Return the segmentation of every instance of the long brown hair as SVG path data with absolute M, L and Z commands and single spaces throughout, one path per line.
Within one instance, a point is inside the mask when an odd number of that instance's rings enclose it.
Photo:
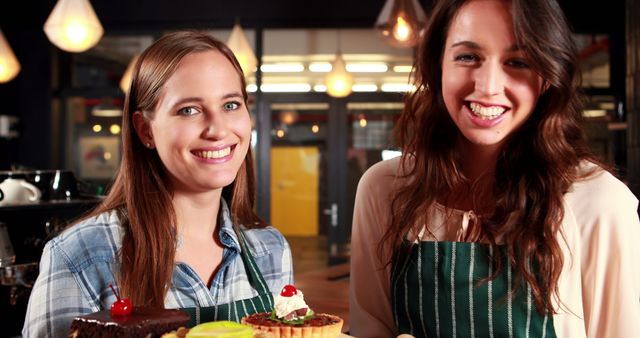
M 563 257 L 558 237 L 563 215 L 563 197 L 573 182 L 581 177 L 578 167 L 582 160 L 596 161 L 589 150 L 581 123 L 580 73 L 577 64 L 577 53 L 570 29 L 556 0 L 512 0 L 512 17 L 517 43 L 530 59 L 531 67 L 548 83 L 548 88 L 541 96 L 531 116 L 519 129 L 512 134 L 501 151 L 496 164 L 494 184 L 489 188 L 492 203 L 491 211 L 476 222 L 476 229 L 493 248 L 495 270 L 491 278 L 497 277 L 502 267 L 498 240 L 506 245 L 506 253 L 519 281 L 525 280 L 531 287 L 539 311 L 555 312 L 552 297 L 557 294 L 557 285 L 563 264 Z M 474 194 L 480 193 L 463 173 L 456 141 L 461 135 L 446 109 L 442 95 L 442 59 L 450 23 L 458 11 L 469 0 L 439 0 L 433 11 L 419 49 L 414 71 L 417 90 L 407 96 L 405 107 L 397 124 L 396 135 L 402 148 L 401 171 L 416 184 L 399 186 L 392 197 L 390 226 L 377 247 L 380 257 L 390 257 L 389 253 L 400 248 L 404 239 L 412 228 L 429 222 L 427 209 L 441 198 L 463 186 L 470 186 Z M 394 258 L 385 259 L 387 265 Z M 483 204 L 477 200 L 473 204 Z
M 118 211 L 125 230 L 122 242 L 119 287 L 123 296 L 129 297 L 135 306 L 142 305 L 164 307 L 164 297 L 172 276 L 176 246 L 176 217 L 172 202 L 172 188 L 164 167 L 156 151 L 146 148 L 134 130 L 132 116 L 137 110 L 153 113 L 164 85 L 186 55 L 197 52 L 213 50 L 220 52 L 232 63 L 239 76 L 244 100 L 247 105 L 246 85 L 241 67 L 230 49 L 221 42 L 204 33 L 193 31 L 183 31 L 164 35 L 141 54 L 134 68 L 130 90 L 125 100 L 122 125 L 122 139 L 123 155 L 117 176 L 107 197 L 90 216 L 113 210 Z M 255 179 L 250 146 L 233 184 L 223 188 L 222 195 L 229 204 L 234 220 L 248 228 L 267 226 L 254 212 Z

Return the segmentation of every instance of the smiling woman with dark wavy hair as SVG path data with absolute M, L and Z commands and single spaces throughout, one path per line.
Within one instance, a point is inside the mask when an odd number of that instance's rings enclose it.
M 352 238 L 350 328 L 357 337 L 386 337 L 406 333 L 419 337 L 632 337 L 640 332 L 640 266 L 632 260 L 640 254 L 640 246 L 634 244 L 640 236 L 636 197 L 590 153 L 582 126 L 579 67 L 572 35 L 556 0 L 438 0 L 420 47 L 415 67 L 416 91 L 408 96 L 396 129 L 404 156 L 372 166 L 360 181 L 356 200 Z

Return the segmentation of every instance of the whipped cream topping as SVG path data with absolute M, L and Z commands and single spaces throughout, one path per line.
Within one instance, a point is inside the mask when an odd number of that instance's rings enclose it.
M 297 290 L 296 294 L 288 297 L 287 296 L 277 295 L 274 300 L 275 304 L 274 309 L 278 318 L 288 320 L 294 320 L 303 318 L 307 315 L 309 311 L 309 307 L 304 300 L 304 294 L 299 290 Z

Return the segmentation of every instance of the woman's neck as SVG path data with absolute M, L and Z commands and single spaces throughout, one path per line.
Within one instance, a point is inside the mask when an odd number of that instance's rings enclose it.
M 217 233 L 217 223 L 221 197 L 221 189 L 215 191 L 197 194 L 190 193 L 186 194 L 174 193 L 173 204 L 176 214 L 177 244 L 175 260 L 188 264 L 198 275 L 205 284 L 210 287 L 213 279 L 221 264 L 224 249 Z
M 172 200 L 174 209 L 176 214 L 177 228 L 178 233 L 185 235 L 198 236 L 212 236 L 217 225 L 218 214 L 220 209 L 221 189 L 215 191 L 197 194 L 175 192 Z
M 448 207 L 461 210 L 472 210 L 479 214 L 490 212 L 491 204 L 492 187 L 495 179 L 494 175 L 496 162 L 499 155 L 499 146 L 480 146 L 472 144 L 466 140 L 460 142 L 460 151 L 461 169 L 467 180 L 465 183 L 457 187 L 441 200 L 441 203 Z
M 498 145 L 494 146 L 480 146 L 471 144 L 467 141 L 463 141 L 460 147 L 462 170 L 463 172 L 470 182 L 474 182 L 488 175 L 491 175 L 495 172 L 495 168 L 500 151 L 500 147 Z

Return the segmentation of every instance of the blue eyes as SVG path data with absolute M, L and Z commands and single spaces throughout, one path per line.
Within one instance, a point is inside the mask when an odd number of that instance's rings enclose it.
M 235 102 L 229 102 L 224 104 L 223 107 L 226 111 L 229 111 L 238 109 L 240 106 L 240 104 L 239 103 L 234 101 Z
M 190 116 L 194 115 L 198 113 L 198 110 L 194 107 L 185 107 L 178 110 L 178 115 L 186 116 Z
M 190 106 L 181 108 L 177 111 L 177 115 L 184 116 L 192 116 L 197 114 L 201 112 L 201 111 L 202 110 L 197 107 L 193 106 Z M 240 102 L 235 101 L 230 101 L 232 102 L 228 102 L 224 103 L 222 107 L 224 111 L 228 112 L 238 110 L 241 106 Z

